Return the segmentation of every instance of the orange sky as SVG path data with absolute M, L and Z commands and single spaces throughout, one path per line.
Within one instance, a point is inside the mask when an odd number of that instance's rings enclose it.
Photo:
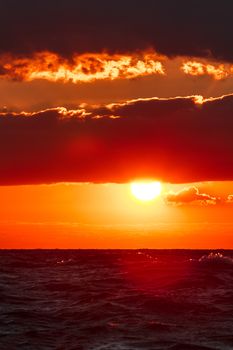
M 6 70 L 6 76 L 0 80 L 0 104 L 2 110 L 17 111 L 38 111 L 47 108 L 62 106 L 70 108 L 77 108 L 78 105 L 83 103 L 94 104 L 118 102 L 136 98 L 161 97 L 169 97 L 199 95 L 206 97 L 216 97 L 232 93 L 232 85 L 233 77 L 231 65 L 228 63 L 216 62 L 209 60 L 185 58 L 178 57 L 173 59 L 167 59 L 163 58 L 161 62 L 164 68 L 164 74 L 160 74 L 156 71 L 152 74 L 143 72 L 133 79 L 127 79 L 122 72 L 117 79 L 109 79 L 108 74 L 106 79 L 98 79 L 84 83 L 78 80 L 75 85 L 71 80 L 64 83 L 64 79 L 58 79 L 54 84 L 53 77 L 53 73 L 44 74 L 45 79 L 36 79 L 36 75 L 33 79 L 26 79 L 24 69 L 18 70 L 19 79 L 15 79 L 12 72 L 12 81 L 10 78 L 10 70 Z M 214 71 L 223 66 L 227 75 L 220 75 L 221 80 L 215 79 Z M 190 62 L 199 62 L 200 68 L 198 70 L 189 65 L 184 74 L 184 64 Z M 29 76 L 33 68 L 29 65 L 30 69 L 26 71 Z M 216 67 L 211 69 L 207 70 L 207 66 Z M 87 73 L 86 79 L 92 79 Z M 39 69 L 38 75 L 44 72 Z M 1 55 L 0 57 L 0 67 L 1 65 Z
M 233 210 L 233 203 L 227 203 L 227 199 L 230 193 L 233 193 L 233 182 L 208 182 L 204 183 L 178 185 L 162 184 L 162 195 L 149 202 L 143 202 L 136 199 L 131 193 L 129 184 L 116 185 L 118 184 L 67 184 L 0 187 L 0 195 L 2 204 L 0 215 L 0 248 L 148 248 L 232 248 L 233 244 L 232 230 L 233 226 L 232 214 Z M 200 194 L 206 193 L 213 198 L 221 197 L 221 201 L 214 203 L 204 200 L 199 200 L 184 202 L 168 203 L 167 198 L 169 193 L 179 193 L 184 189 L 195 187 L 199 189 Z
M 68 183 L 12 186 L 0 186 L 1 205 L 0 216 L 0 248 L 200 248 L 233 248 L 233 196 L 233 181 L 205 181 L 196 183 L 173 184 L 163 183 L 161 195 L 153 201 L 144 203 L 133 197 L 129 183 L 119 184 Z M 101 104 L 126 101 L 132 99 L 156 97 L 165 98 L 181 96 L 201 95 L 205 98 L 222 96 L 232 93 L 232 67 L 231 63 L 191 57 L 182 57 L 170 58 L 155 56 L 149 57 L 137 54 L 131 56 L 132 62 L 122 65 L 121 56 L 100 54 L 102 66 L 87 74 L 79 67 L 78 75 L 67 61 L 60 63 L 60 58 L 56 56 L 51 58 L 48 53 L 49 62 L 38 56 L 18 62 L 13 56 L 5 63 L 6 57 L 2 55 L 0 63 L 7 71 L 0 81 L 0 105 L 3 119 L 10 112 L 34 112 L 53 107 L 65 107 L 72 110 L 68 114 L 77 113 L 77 107 L 84 111 L 84 119 L 88 104 L 101 109 Z M 90 56 L 82 55 L 83 65 L 90 65 Z M 50 63 L 55 65 L 50 72 Z M 155 66 L 159 61 L 162 66 Z M 66 79 L 68 74 L 72 79 Z M 176 160 L 173 167 L 176 169 Z M 125 61 L 128 56 L 123 56 Z

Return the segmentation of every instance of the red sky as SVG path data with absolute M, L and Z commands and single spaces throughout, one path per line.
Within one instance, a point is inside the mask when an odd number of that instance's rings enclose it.
M 150 2 L 145 7 L 136 2 L 118 2 L 117 6 L 104 1 L 97 5 L 74 1 L 57 3 L 41 1 L 32 5 L 25 1 L 16 2 L 12 0 L 12 4 L 3 3 L 0 17 L 0 34 L 9 28 L 5 36 L 0 35 L 0 196 L 1 200 L 0 221 L 0 248 L 233 248 L 232 228 L 233 200 L 233 92 L 232 88 L 233 74 L 232 32 L 228 14 L 233 12 L 232 3 L 220 7 L 207 0 L 204 4 L 196 0 L 191 12 L 182 0 L 178 4 Z M 144 203 L 136 200 L 130 192 L 130 184 L 133 180 L 149 179 L 162 181 L 162 194 L 152 202 Z

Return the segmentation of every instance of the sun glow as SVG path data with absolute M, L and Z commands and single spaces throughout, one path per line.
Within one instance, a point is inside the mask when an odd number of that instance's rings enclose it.
M 142 201 L 150 201 L 154 199 L 160 195 L 162 190 L 162 187 L 160 182 L 156 181 L 141 181 L 139 182 L 133 182 L 131 185 L 131 191 L 134 197 Z

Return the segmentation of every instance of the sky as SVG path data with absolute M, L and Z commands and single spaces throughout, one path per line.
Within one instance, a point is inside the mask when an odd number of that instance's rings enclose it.
M 0 15 L 0 248 L 208 248 L 212 249 L 233 248 L 233 82 L 232 17 L 233 5 L 228 1 L 143 1 L 120 0 L 116 2 L 104 0 L 92 3 L 77 0 L 29 2 L 25 0 L 2 0 Z M 131 182 L 160 181 L 162 192 L 151 201 L 141 201 L 131 192 Z

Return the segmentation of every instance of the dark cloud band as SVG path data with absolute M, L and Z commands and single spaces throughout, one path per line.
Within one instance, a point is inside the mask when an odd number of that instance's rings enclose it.
M 217 1 L 209 0 L 190 0 L 187 4 L 187 0 L 172 1 L 168 0 L 162 1 L 146 0 L 142 2 L 133 0 L 120 0 L 113 2 L 108 0 L 94 1 L 90 2 L 77 0 L 58 1 L 52 0 L 29 1 L 25 0 L 2 0 L 0 14 L 0 53 L 28 54 L 47 50 L 68 56 L 74 53 L 99 52 L 106 50 L 110 52 L 127 52 L 146 49 L 150 47 L 161 53 L 170 56 L 180 55 L 185 56 L 211 56 L 223 60 L 233 61 L 233 51 L 232 47 L 233 35 L 232 25 L 233 3 L 228 0 Z
M 233 95 L 217 99 L 211 99 L 202 103 L 202 99 L 186 98 L 164 99 L 143 99 L 96 108 L 82 108 L 72 111 L 60 108 L 29 114 L 1 114 L 0 121 L 0 184 L 5 185 L 10 184 L 68 182 L 126 182 L 136 178 L 154 178 L 172 182 L 186 182 L 208 180 L 233 180 Z

